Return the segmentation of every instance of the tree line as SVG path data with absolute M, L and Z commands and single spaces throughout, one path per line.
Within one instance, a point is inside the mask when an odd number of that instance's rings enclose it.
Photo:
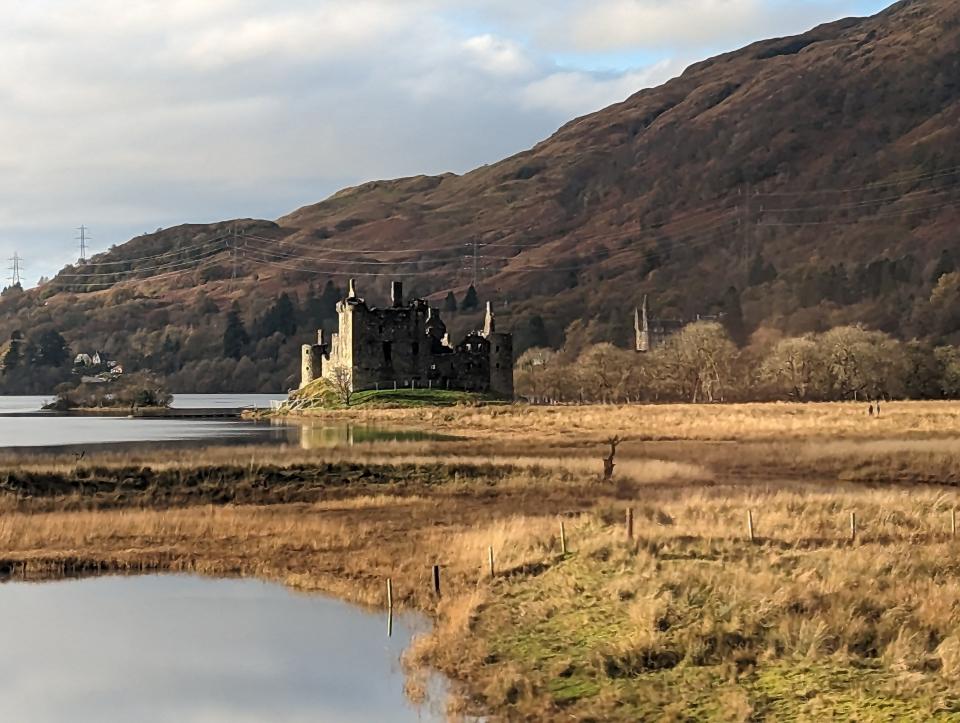
M 757 340 L 741 350 L 732 340 L 726 327 L 716 322 L 696 322 L 684 328 L 651 353 L 635 353 L 608 343 L 593 344 L 574 354 L 538 347 L 522 353 L 514 366 L 517 395 L 535 403 L 568 402 L 620 403 L 639 402 L 676 402 L 699 403 L 745 401 L 828 401 L 898 399 L 939 399 L 960 397 L 960 349 L 952 346 L 936 346 L 920 341 L 902 342 L 885 333 L 854 326 L 839 327 L 823 333 Z

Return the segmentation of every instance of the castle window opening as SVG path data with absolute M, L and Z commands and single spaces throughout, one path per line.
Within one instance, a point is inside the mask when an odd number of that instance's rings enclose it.
M 412 355 L 415 357 L 419 356 L 420 347 L 418 342 L 414 342 L 412 345 Z
M 383 352 L 383 359 L 386 364 L 392 364 L 392 342 L 383 342 L 382 346 Z

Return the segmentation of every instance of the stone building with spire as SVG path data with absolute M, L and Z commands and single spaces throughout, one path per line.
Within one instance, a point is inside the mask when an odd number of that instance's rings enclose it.
M 513 343 L 511 334 L 498 332 L 492 304 L 487 304 L 483 330 L 469 333 L 457 345 L 452 345 L 439 311 L 423 299 L 404 300 L 402 282 L 393 282 L 391 286 L 391 306 L 384 308 L 369 306 L 358 294 L 355 280 L 350 280 L 347 298 L 337 304 L 338 331 L 328 339 L 320 329 L 316 344 L 304 345 L 302 351 L 302 387 L 321 377 L 330 379 L 347 374 L 353 391 L 399 388 L 432 388 L 494 393 L 505 398 L 513 398 Z
M 634 324 L 635 328 L 635 351 L 643 353 L 653 351 L 662 346 L 673 335 L 682 330 L 686 323 L 680 320 L 650 319 L 648 304 L 648 297 L 644 295 L 641 308 L 635 310 Z

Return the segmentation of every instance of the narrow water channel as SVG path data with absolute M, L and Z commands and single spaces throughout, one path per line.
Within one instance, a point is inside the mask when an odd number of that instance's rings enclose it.
M 214 580 L 184 576 L 145 576 L 141 577 L 111 577 L 37 584 L 16 582 L 0 585 L 0 721 L 99 723 L 126 722 L 238 723 L 268 721 L 275 723 L 442 720 L 438 703 L 416 708 L 404 696 L 404 677 L 399 660 L 415 633 L 426 629 L 423 619 L 401 615 L 393 620 L 392 638 L 387 636 L 386 618 L 329 598 L 296 594 L 280 586 L 247 580 Z

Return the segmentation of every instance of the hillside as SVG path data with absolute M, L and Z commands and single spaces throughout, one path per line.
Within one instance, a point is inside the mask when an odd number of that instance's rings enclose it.
M 329 324 L 337 286 L 356 275 L 369 298 L 384 298 L 389 277 L 404 277 L 410 291 L 443 301 L 450 290 L 462 299 L 476 255 L 480 296 L 497 302 L 518 335 L 518 347 L 611 339 L 627 344 L 633 306 L 649 293 L 656 313 L 676 319 L 741 306 L 747 332 L 768 328 L 798 333 L 855 321 L 902 336 L 954 341 L 960 319 L 952 310 L 960 290 L 949 286 L 931 297 L 936 280 L 960 260 L 956 234 L 960 196 L 960 5 L 946 0 L 905 0 L 873 18 L 842 20 L 794 37 L 769 40 L 694 65 L 676 79 L 570 123 L 531 150 L 469 173 L 375 182 L 352 188 L 272 222 L 248 220 L 178 227 L 134 239 L 80 266 L 67 268 L 43 288 L 0 298 L 0 336 L 60 331 L 74 351 L 107 350 L 133 369 L 148 365 L 167 375 L 177 391 L 286 388 L 296 380 L 298 347 L 319 323 Z M 222 357 L 227 311 L 235 301 L 250 340 Z M 456 332 L 478 321 L 470 312 L 452 317 Z

